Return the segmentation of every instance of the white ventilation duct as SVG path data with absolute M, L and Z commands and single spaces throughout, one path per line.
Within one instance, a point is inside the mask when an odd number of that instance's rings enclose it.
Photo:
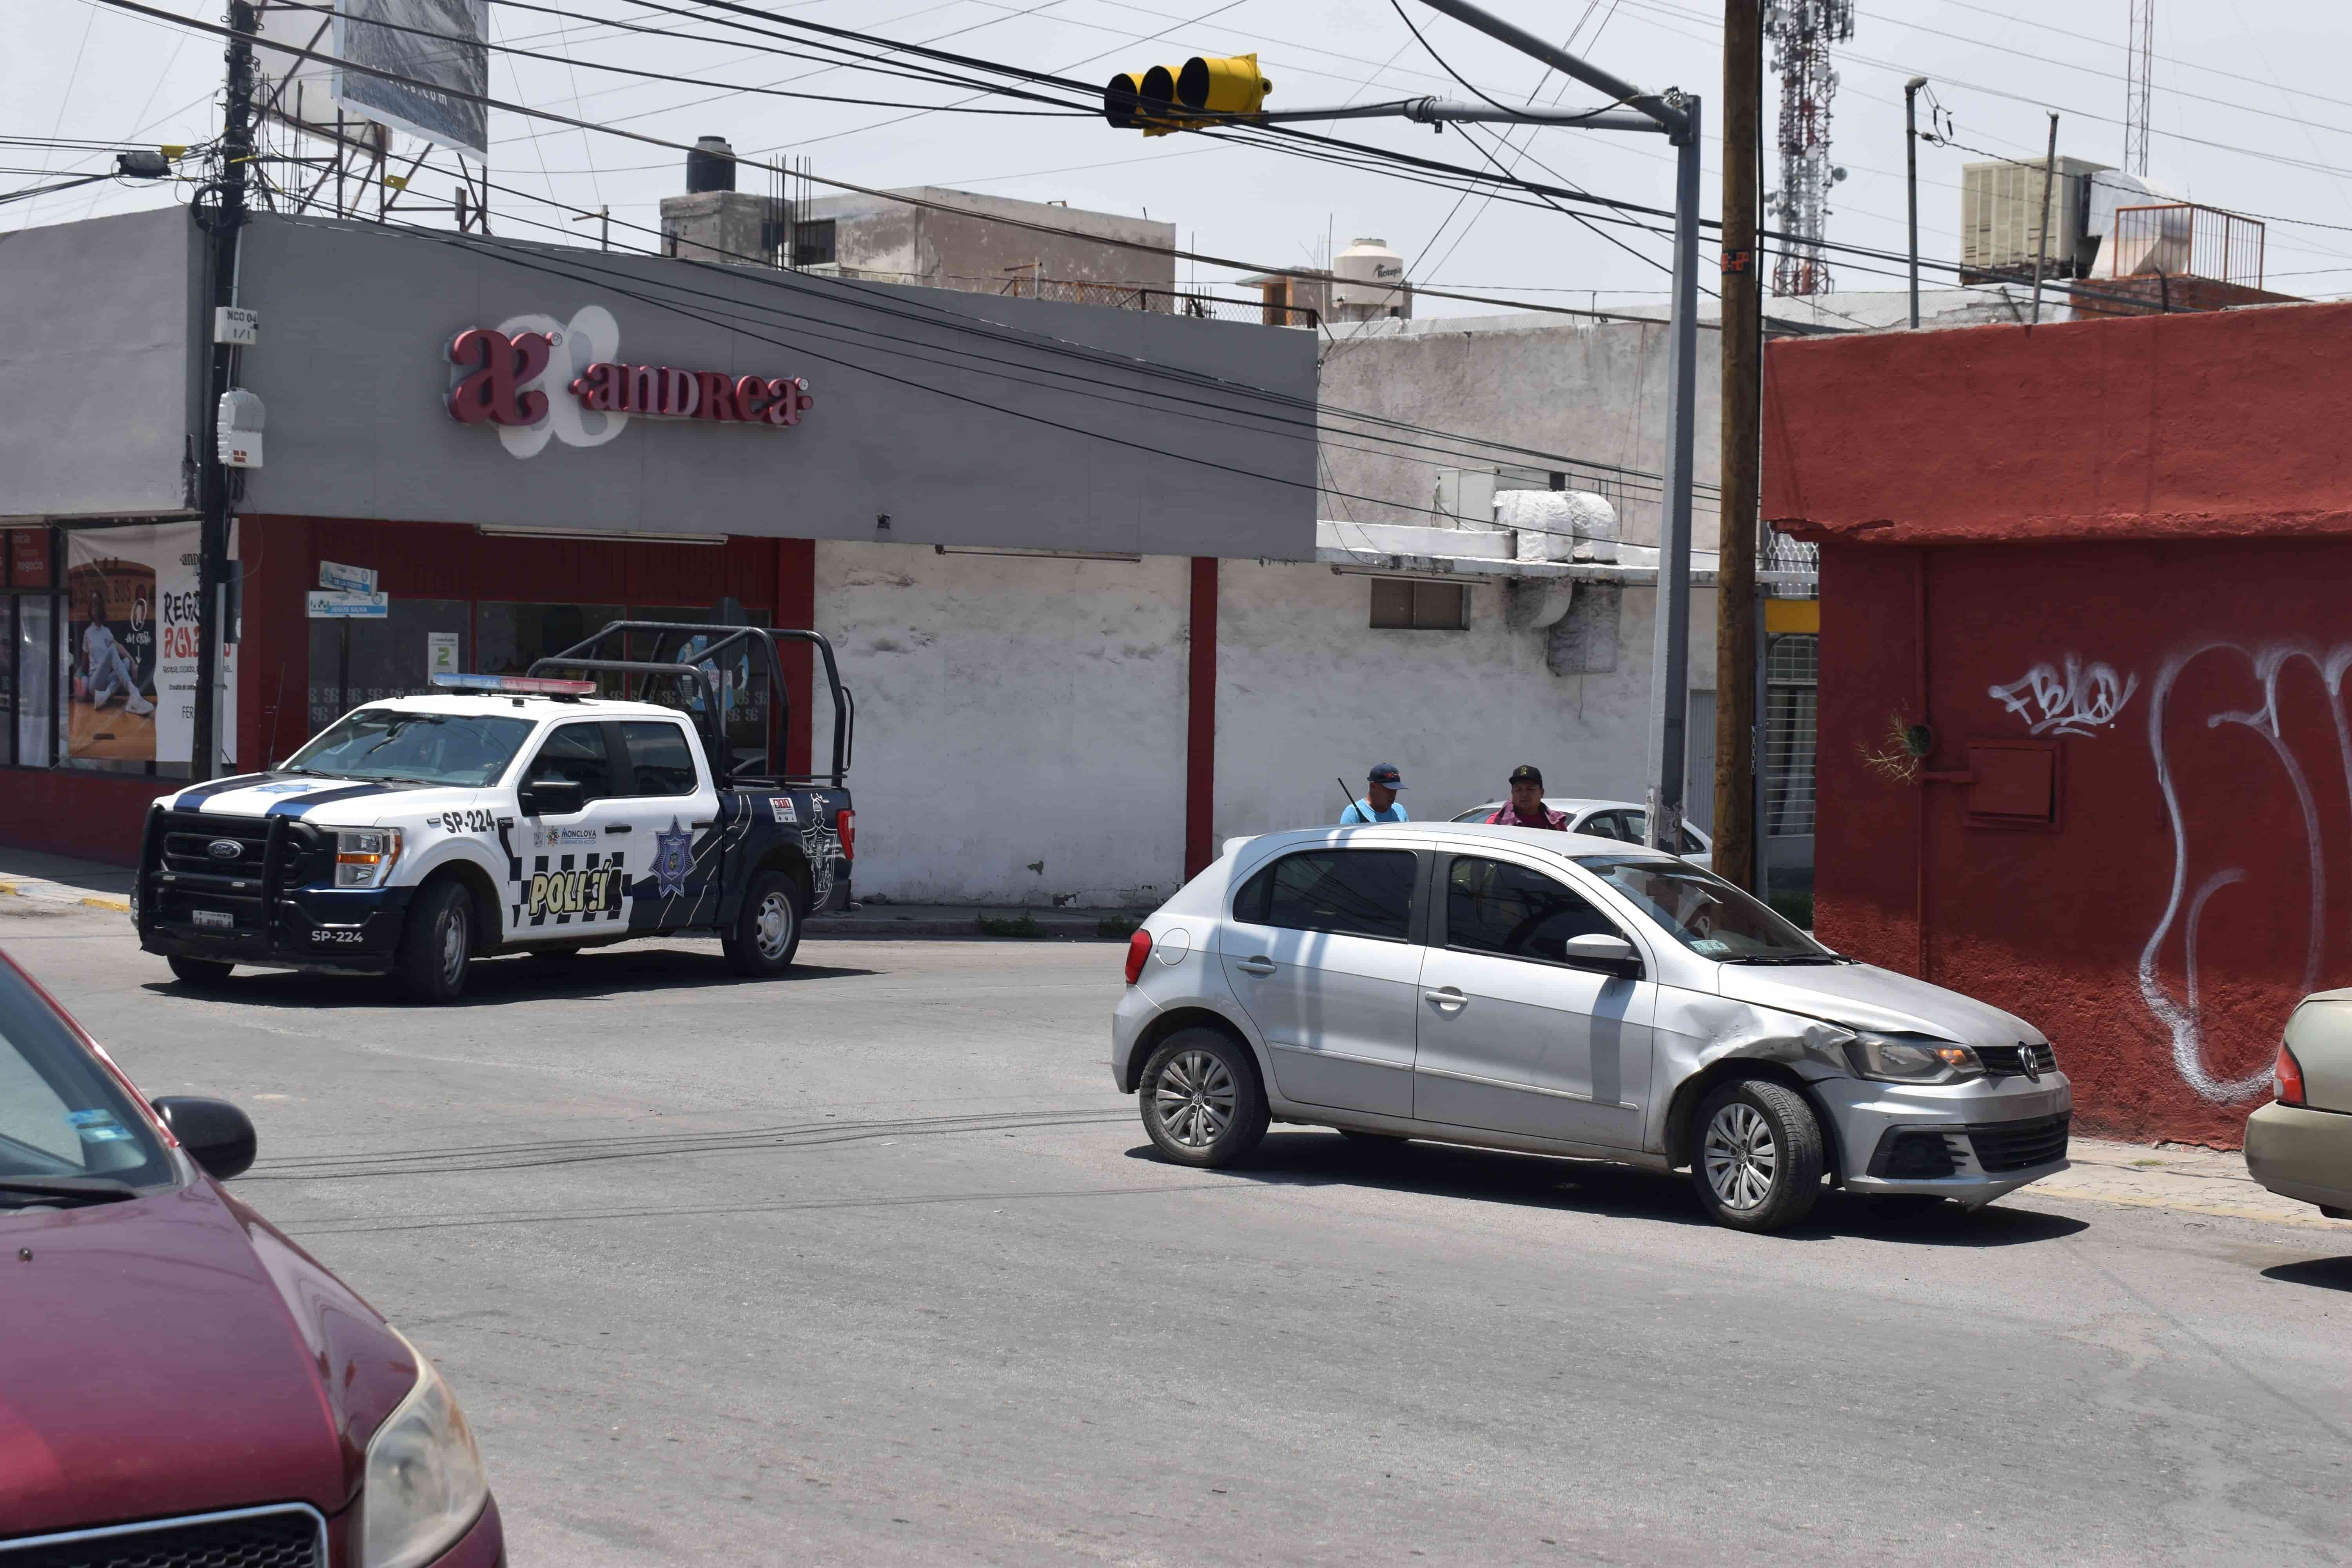
M 1493 497 L 1496 526 L 1516 531 L 1516 558 L 1521 561 L 1615 561 L 1621 525 L 1612 502 L 1598 493 L 1570 490 L 1507 489 Z

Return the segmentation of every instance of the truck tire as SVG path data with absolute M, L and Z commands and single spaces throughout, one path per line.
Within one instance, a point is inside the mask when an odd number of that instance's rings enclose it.
M 1201 1026 L 1176 1030 L 1151 1054 L 1138 1082 L 1139 1104 L 1145 1131 L 1164 1159 L 1195 1167 L 1224 1167 L 1244 1159 L 1259 1146 L 1269 1125 L 1269 1112 L 1249 1050 L 1221 1031 Z
M 226 984 L 231 977 L 234 965 L 228 963 L 172 954 L 166 960 L 176 979 L 193 987 L 203 989 L 216 988 Z
M 784 872 L 772 868 L 754 874 L 733 927 L 722 935 L 722 950 L 729 966 L 737 975 L 770 979 L 790 969 L 800 942 L 804 920 L 803 896 L 797 882 Z
M 1709 1216 L 1726 1227 L 1758 1232 L 1779 1230 L 1800 1222 L 1812 1208 L 1821 1192 L 1825 1163 L 1822 1129 L 1811 1106 L 1798 1091 L 1776 1080 L 1759 1077 L 1736 1079 L 1717 1086 L 1700 1106 L 1694 1129 L 1692 1181 Z
M 454 1002 L 463 992 L 473 947 L 473 904 L 463 885 L 449 879 L 428 886 L 410 907 L 399 951 L 396 971 L 413 1000 L 439 1005 Z

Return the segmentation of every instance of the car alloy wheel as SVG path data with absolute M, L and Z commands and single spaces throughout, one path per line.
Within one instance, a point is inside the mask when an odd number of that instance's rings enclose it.
M 1756 1108 L 1736 1100 L 1721 1107 L 1708 1125 L 1703 1151 L 1706 1176 L 1721 1205 L 1734 1212 L 1753 1211 L 1769 1198 L 1780 1164 L 1779 1147 L 1769 1124 Z
M 468 921 L 465 904 L 461 901 L 453 905 L 443 923 L 440 958 L 443 984 L 453 994 L 461 984 L 470 951 Z
M 1155 1105 L 1161 1123 L 1175 1141 L 1190 1149 L 1206 1149 L 1217 1142 L 1233 1122 L 1239 1097 L 1234 1077 L 1223 1063 L 1206 1051 L 1195 1049 L 1178 1054 L 1162 1068 L 1155 1091 Z

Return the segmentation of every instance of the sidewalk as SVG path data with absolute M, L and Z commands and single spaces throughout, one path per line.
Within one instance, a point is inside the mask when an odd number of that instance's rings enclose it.
M 135 873 L 129 868 L 110 867 L 35 850 L 0 847 L 0 916 L 68 910 L 84 907 L 127 912 Z
M 850 911 L 810 918 L 805 927 L 806 937 L 859 939 L 972 937 L 1125 942 L 1150 910 L 1087 910 L 969 905 L 866 904 Z

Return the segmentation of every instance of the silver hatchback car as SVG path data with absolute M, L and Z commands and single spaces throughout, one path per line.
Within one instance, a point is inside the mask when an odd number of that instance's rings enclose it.
M 1606 838 L 1485 825 L 1408 823 L 1292 831 L 1237 841 L 1148 920 L 1130 942 L 1127 989 L 1114 1014 L 1111 1071 L 1164 1157 L 1190 1165 L 1222 1166 L 1247 1157 L 1273 1120 L 1328 1126 L 1360 1138 L 1433 1140 L 1618 1162 L 1664 1171 L 1688 1166 L 1701 1201 L 1720 1224 L 1757 1231 L 1791 1226 L 1811 1209 L 1826 1176 L 1856 1193 L 1950 1198 L 1973 1208 L 2065 1167 L 2072 1092 L 2044 1037 L 2019 1018 L 1951 991 L 1836 955 L 1751 897 L 1688 862 Z

